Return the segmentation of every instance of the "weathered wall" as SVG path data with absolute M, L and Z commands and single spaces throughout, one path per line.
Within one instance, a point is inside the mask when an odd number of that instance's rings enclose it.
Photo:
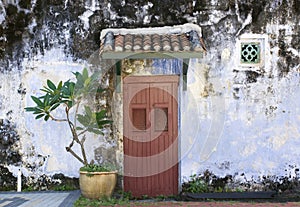
M 299 180 L 299 139 L 300 135 L 299 126 L 299 108 L 298 104 L 300 95 L 298 91 L 300 62 L 299 55 L 299 8 L 296 1 L 284 1 L 260 2 L 248 1 L 230 2 L 226 4 L 220 4 L 216 6 L 217 10 L 211 10 L 211 4 L 203 5 L 204 11 L 199 11 L 198 21 L 202 27 L 204 36 L 209 52 L 206 58 L 200 62 L 210 67 L 207 80 L 203 81 L 199 69 L 204 67 L 194 65 L 194 72 L 188 74 L 189 87 L 188 96 L 194 98 L 193 103 L 189 100 L 183 102 L 182 109 L 187 117 L 183 117 L 182 140 L 182 146 L 186 145 L 185 141 L 188 140 L 187 149 L 191 148 L 182 162 L 182 175 L 189 175 L 195 172 L 203 172 L 207 169 L 218 176 L 233 175 L 233 182 L 256 183 L 263 183 L 267 180 L 282 183 L 286 178 L 290 180 Z M 264 66 L 258 67 L 239 67 L 240 54 L 238 50 L 238 41 L 242 36 L 254 37 L 253 33 L 260 34 L 265 34 L 267 38 L 265 51 Z M 208 97 L 199 90 L 202 81 L 207 85 Z M 195 124 L 190 123 L 200 123 L 199 127 Z M 193 116 L 196 112 L 199 116 Z M 193 105 L 198 105 L 197 109 Z
M 26 176 L 40 177 L 44 174 L 48 176 L 61 172 L 69 176 L 77 176 L 78 163 L 69 163 L 70 156 L 63 150 L 66 140 L 59 138 L 70 134 L 57 131 L 59 125 L 53 124 L 55 130 L 43 123 L 35 121 L 30 114 L 25 114 L 23 108 L 30 103 L 30 95 L 38 93 L 37 89 L 41 86 L 40 80 L 46 77 L 57 80 L 70 78 L 71 72 L 81 70 L 91 56 L 99 48 L 99 36 L 101 29 L 109 27 L 140 27 L 172 25 L 188 22 L 198 23 L 202 28 L 203 35 L 208 51 L 207 55 L 203 60 L 191 62 L 188 75 L 188 90 L 182 93 L 181 111 L 186 115 L 198 113 L 198 116 L 182 116 L 181 124 L 182 156 L 182 175 L 185 179 L 192 173 L 208 169 L 218 176 L 231 175 L 241 181 L 258 180 L 265 176 L 275 176 L 274 181 L 282 176 L 286 177 L 297 175 L 299 167 L 299 109 L 299 50 L 300 4 L 299 0 L 266 0 L 260 1 L 244 0 L 238 1 L 194 0 L 160 1 L 156 0 L 144 1 L 113 1 L 77 0 L 73 1 L 19 0 L 1 0 L 0 5 L 0 90 L 0 117 L 6 125 L 1 130 L 0 150 L 4 150 L 8 158 L 1 158 L 1 165 L 15 175 L 19 166 Z M 243 34 L 267 34 L 267 48 L 264 67 L 257 69 L 241 69 L 238 65 L 237 40 Z M 91 140 L 91 158 L 95 150 L 98 162 L 103 159 L 99 153 L 115 147 L 116 143 L 101 144 L 102 136 Z M 7 142 L 4 133 L 9 133 Z

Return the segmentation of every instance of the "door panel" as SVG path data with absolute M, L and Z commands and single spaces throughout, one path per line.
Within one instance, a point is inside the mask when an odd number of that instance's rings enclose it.
M 124 190 L 131 192 L 133 196 L 139 197 L 143 195 L 153 196 L 162 195 L 173 195 L 178 193 L 178 142 L 177 138 L 178 134 L 178 106 L 177 102 L 178 76 L 153 76 L 143 77 L 130 77 L 124 80 L 124 150 Z

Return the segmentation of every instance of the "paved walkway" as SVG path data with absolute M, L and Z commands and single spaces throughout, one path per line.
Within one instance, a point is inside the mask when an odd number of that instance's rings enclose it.
M 59 192 L 55 191 L 51 191 L 29 192 L 0 192 L 0 207 L 73 207 L 74 202 L 78 199 L 80 195 L 80 191 L 78 190 L 76 191 L 63 191 Z
M 61 192 L 53 191 L 27 192 L 23 192 L 19 193 L 15 192 L 0 192 L 0 207 L 73 207 L 74 203 L 80 196 L 80 190 L 74 191 L 59 191 Z M 149 201 L 134 201 L 130 203 L 130 206 L 136 207 L 140 206 L 145 207 L 143 206 L 170 207 L 168 206 L 174 207 L 178 206 L 179 207 L 300 207 L 299 199 L 294 200 L 280 201 L 273 200 L 271 199 L 267 201 L 255 200 L 249 201 L 214 201 L 206 202 L 208 201 L 196 202 L 188 202 L 166 201 L 161 202 Z

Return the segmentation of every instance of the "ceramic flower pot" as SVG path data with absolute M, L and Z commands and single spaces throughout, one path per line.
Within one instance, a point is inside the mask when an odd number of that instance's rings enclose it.
M 80 176 L 79 181 L 81 192 L 84 197 L 92 199 L 96 199 L 104 197 L 111 197 L 112 194 L 116 185 L 117 179 L 117 173 L 116 171 L 112 172 L 92 172 L 80 171 Z

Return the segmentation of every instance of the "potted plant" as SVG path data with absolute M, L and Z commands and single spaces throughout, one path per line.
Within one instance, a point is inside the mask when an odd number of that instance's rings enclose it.
M 34 114 L 36 119 L 42 119 L 45 121 L 52 120 L 58 122 L 62 122 L 67 124 L 70 130 L 72 137 L 70 144 L 66 147 L 66 151 L 72 154 L 83 166 L 80 170 L 79 182 L 82 194 L 88 198 L 97 198 L 105 196 L 110 197 L 116 184 L 117 175 L 116 171 L 111 171 L 103 166 L 94 165 L 93 162 L 88 162 L 85 149 L 86 133 L 103 134 L 102 129 L 111 123 L 107 116 L 107 111 L 104 109 L 100 109 L 96 111 L 92 110 L 86 103 L 87 100 L 93 100 L 97 94 L 98 95 L 106 91 L 100 86 L 97 73 L 93 73 L 90 77 L 87 69 L 84 69 L 82 73 L 76 72 L 75 74 L 76 82 L 69 80 L 65 82 L 61 81 L 56 85 L 50 80 L 47 80 L 47 85 L 42 88 L 43 95 L 38 97 L 34 96 L 30 96 L 36 105 L 32 107 L 26 107 L 25 110 Z M 60 118 L 54 117 L 53 112 L 61 109 L 64 107 L 65 118 Z M 80 148 L 80 153 L 75 152 L 72 147 L 77 144 Z M 83 110 L 82 114 L 78 113 Z

